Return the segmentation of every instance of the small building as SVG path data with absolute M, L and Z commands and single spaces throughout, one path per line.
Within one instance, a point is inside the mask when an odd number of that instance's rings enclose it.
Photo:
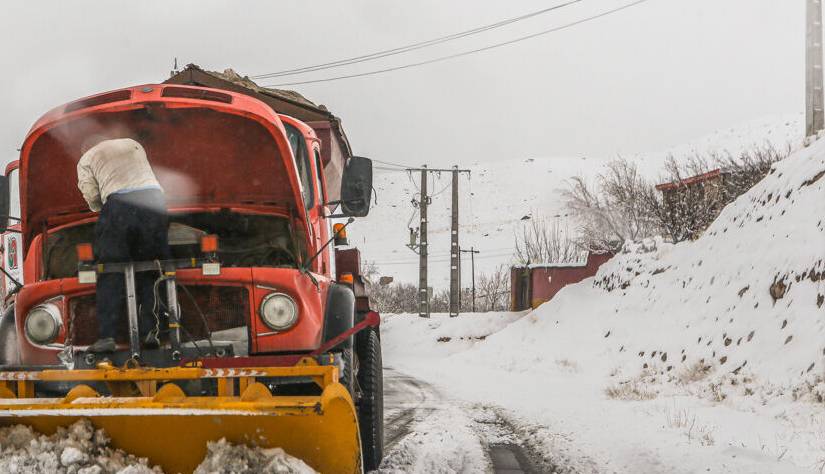
M 579 282 L 596 274 L 600 266 L 614 256 L 610 253 L 594 253 L 590 252 L 582 262 L 550 264 L 534 264 L 511 267 L 511 310 L 516 311 L 534 309 L 553 298 L 564 287 Z
M 688 213 L 692 213 L 695 217 L 695 224 L 690 226 L 690 231 L 684 237 L 694 240 L 700 236 L 711 222 L 715 219 L 730 199 L 726 191 L 726 182 L 731 174 L 719 168 L 705 173 L 657 185 L 656 189 L 662 193 L 663 203 L 668 216 L 674 220 L 674 225 L 678 227 L 677 221 Z M 701 209 L 693 214 L 691 210 Z

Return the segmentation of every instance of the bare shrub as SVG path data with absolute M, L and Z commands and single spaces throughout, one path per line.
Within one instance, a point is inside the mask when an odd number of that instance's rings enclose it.
M 380 269 L 372 262 L 364 262 L 361 270 L 373 309 L 383 313 L 418 313 L 418 286 L 412 283 L 394 282 L 384 285 L 380 284 Z M 506 311 L 509 307 L 510 280 L 508 267 L 501 265 L 492 273 L 479 275 L 476 279 L 477 286 L 476 295 L 476 311 L 480 312 L 497 311 Z M 449 312 L 449 290 L 443 289 L 434 292 L 430 299 L 430 311 L 434 313 L 442 313 Z M 470 288 L 462 288 L 460 295 L 462 312 L 469 312 L 472 307 L 472 292 Z
M 703 446 L 712 446 L 716 443 L 713 434 L 713 428 L 706 425 L 697 424 L 697 419 L 695 415 L 688 413 L 685 409 L 672 411 L 666 410 L 665 414 L 666 418 L 666 426 L 682 431 L 688 438 L 689 442 L 696 440 Z
M 655 192 L 646 194 L 646 208 L 661 230 L 666 235 L 674 242 L 697 238 L 718 215 L 725 206 L 747 191 L 768 174 L 773 164 L 790 155 L 790 148 L 781 151 L 771 146 L 766 146 L 745 151 L 736 156 L 728 152 L 702 155 L 698 154 L 678 159 L 672 155 L 666 160 L 664 172 L 660 180 L 664 183 L 675 183 L 678 188 L 661 193 Z M 689 178 L 705 174 L 718 169 L 721 175 L 717 178 L 708 180 L 691 181 Z
M 364 278 L 367 291 L 370 297 L 371 304 L 375 310 L 385 313 L 418 313 L 418 290 L 417 285 L 406 283 L 391 283 L 387 285 L 381 285 L 379 282 L 380 271 L 374 263 L 370 262 L 366 262 L 362 264 L 361 274 Z
M 579 224 L 577 243 L 583 248 L 589 251 L 606 251 L 617 252 L 626 241 L 637 241 L 655 235 L 657 226 L 648 209 L 649 197 L 655 190 L 639 173 L 635 164 L 621 157 L 608 163 L 606 171 L 597 177 L 595 185 L 590 185 L 583 176 L 573 177 L 563 194 L 568 210 L 578 218 Z
M 582 257 L 582 249 L 575 240 L 570 237 L 569 229 L 562 230 L 556 221 L 550 222 L 543 219 L 532 219 L 529 224 L 523 227 L 521 235 L 516 235 L 515 244 L 516 258 L 519 263 L 526 265 L 533 263 L 571 263 L 578 262 Z
M 658 392 L 647 388 L 644 384 L 637 381 L 627 381 L 609 386 L 605 389 L 606 396 L 611 399 L 636 401 L 653 400 L 658 396 Z
M 495 271 L 489 274 L 482 274 L 477 279 L 476 310 L 480 312 L 501 311 L 505 311 L 509 309 L 510 295 L 510 279 L 509 268 L 505 265 L 499 265 Z
M 688 384 L 700 381 L 706 378 L 711 371 L 712 367 L 701 362 L 697 361 L 689 366 L 682 369 L 678 375 L 678 379 L 681 384 Z

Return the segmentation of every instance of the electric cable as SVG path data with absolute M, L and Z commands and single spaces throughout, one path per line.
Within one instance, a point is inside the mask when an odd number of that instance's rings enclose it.
M 444 36 L 389 49 L 329 62 L 308 66 L 278 71 L 271 73 L 250 76 L 251 79 L 262 79 L 301 74 L 345 66 L 373 60 L 404 53 L 440 44 L 502 27 L 559 9 L 582 1 L 584 0 L 574 0 L 568 2 L 500 21 Z
M 213 342 L 211 336 L 211 331 L 208 325 L 207 319 L 198 304 L 194 297 L 191 293 L 189 289 L 183 284 L 177 283 L 177 286 L 183 289 L 186 294 L 187 294 L 200 317 L 205 329 L 207 337 L 208 342 L 213 354 L 215 354 L 215 350 Z M 182 323 L 180 327 L 183 327 Z
M 541 36 L 566 29 L 613 14 L 646 2 L 650 0 L 637 0 L 632 2 L 610 10 L 569 23 L 520 37 L 507 41 L 493 44 L 483 47 L 422 61 L 376 70 L 359 73 L 310 80 L 289 82 L 262 86 L 268 88 L 309 84 L 328 82 L 338 80 L 369 76 L 417 67 L 449 60 L 510 45 Z

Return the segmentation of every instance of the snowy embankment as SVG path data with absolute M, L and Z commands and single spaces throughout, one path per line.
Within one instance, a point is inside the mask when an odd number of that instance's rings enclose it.
M 14 474 L 66 473 L 71 474 L 163 474 L 158 466 L 151 467 L 145 458 L 139 458 L 110 446 L 110 440 L 104 431 L 95 429 L 88 420 L 80 420 L 50 436 L 37 433 L 30 428 L 20 425 L 0 429 L 0 472 Z M 194 474 L 230 473 L 309 474 L 316 472 L 302 461 L 288 455 L 281 448 L 265 449 L 234 445 L 222 440 L 209 444 L 207 455 Z
M 535 430 L 537 441 L 573 471 L 626 472 L 819 472 L 825 465 L 825 160 L 825 142 L 818 143 L 777 164 L 770 175 L 728 207 L 698 241 L 671 245 L 653 241 L 633 246 L 603 266 L 596 277 L 565 289 L 553 300 L 528 315 L 469 315 L 453 320 L 441 317 L 425 320 L 406 315 L 387 315 L 383 328 L 386 364 L 428 381 L 455 398 L 503 406 L 514 419 Z

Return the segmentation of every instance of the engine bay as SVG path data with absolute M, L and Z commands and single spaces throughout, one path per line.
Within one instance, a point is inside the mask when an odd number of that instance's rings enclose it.
M 200 237 L 207 235 L 217 235 L 219 243 L 218 258 L 223 267 L 263 267 L 298 268 L 306 253 L 306 248 L 302 240 L 298 238 L 288 219 L 280 216 L 238 213 L 227 210 L 216 212 L 180 213 L 169 213 L 169 246 L 173 258 L 201 258 Z M 58 230 L 49 234 L 43 249 L 43 280 L 76 277 L 78 265 L 75 245 L 83 243 L 94 243 L 95 223 L 91 222 Z

